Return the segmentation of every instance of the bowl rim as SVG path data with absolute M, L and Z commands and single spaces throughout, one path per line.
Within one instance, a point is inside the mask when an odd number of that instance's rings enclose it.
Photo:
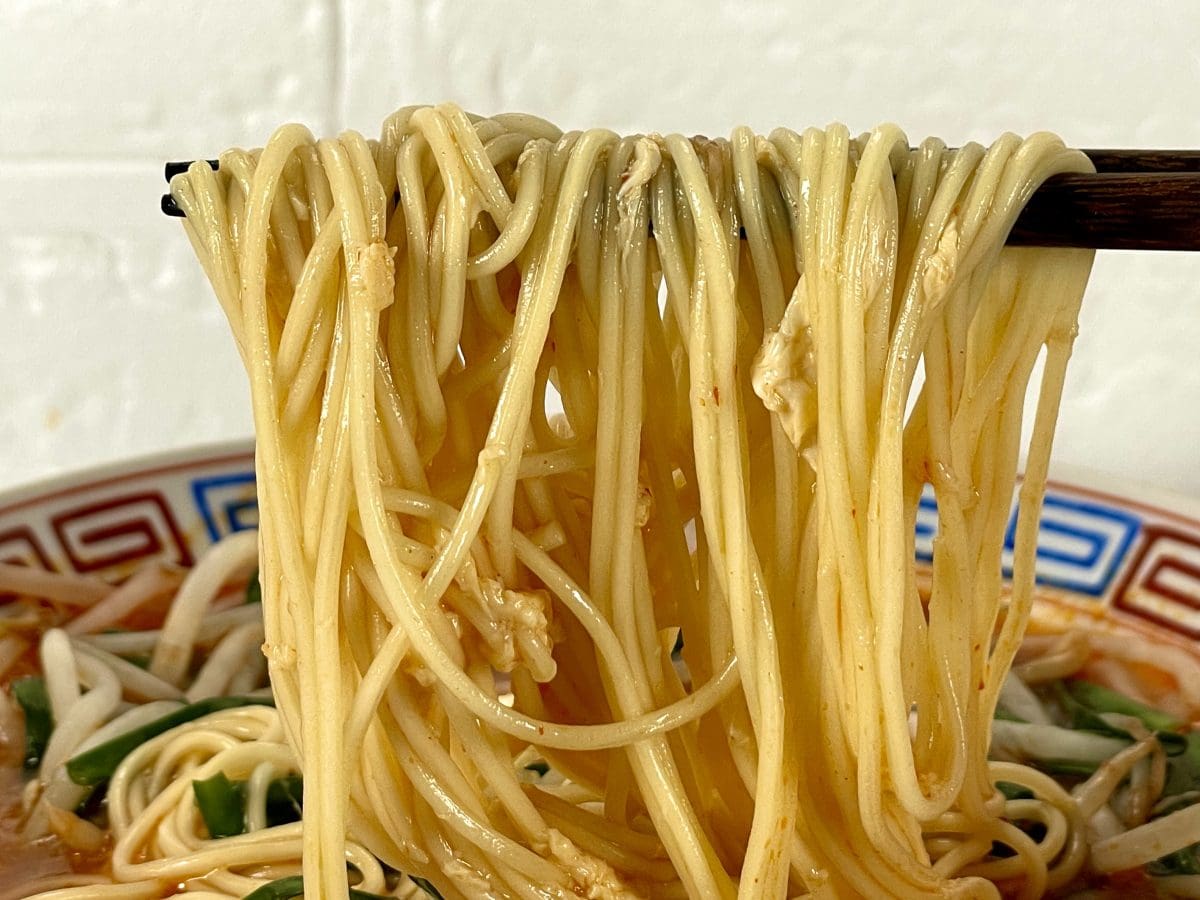
M 254 455 L 256 441 L 252 435 L 191 444 L 119 457 L 106 461 L 55 471 L 0 489 L 0 512 L 8 512 L 27 504 L 94 483 L 127 477 L 151 477 L 196 463 L 232 461 Z M 1113 502 L 1172 516 L 1191 519 L 1200 525 L 1200 498 L 1154 484 L 1107 473 L 1087 466 L 1052 462 L 1046 485 L 1051 488 L 1082 489 Z
M 194 444 L 122 457 L 108 461 L 49 474 L 0 490 L 0 513 L 12 512 L 24 506 L 44 501 L 62 493 L 82 488 L 97 482 L 109 482 L 125 478 L 144 478 L 164 474 L 202 462 L 220 462 L 253 457 L 256 443 L 252 437 L 246 437 Z
M 1181 538 L 1200 554 L 1200 499 L 1087 468 L 1052 464 L 1046 486 L 1048 491 L 1065 493 L 1065 507 L 1069 510 L 1073 502 L 1098 503 L 1112 511 L 1126 513 L 1138 520 L 1136 540 L 1124 546 L 1098 593 L 1050 579 L 1042 583 L 1039 595 L 1051 600 L 1053 605 L 1072 615 L 1082 612 L 1090 619 L 1164 638 L 1200 657 L 1200 594 L 1184 603 L 1190 608 L 1189 623 L 1170 615 L 1173 625 L 1163 620 L 1163 614 L 1124 608 L 1117 598 L 1123 596 L 1135 577 L 1151 578 L 1141 570 L 1161 538 Z M 232 469 L 257 477 L 254 440 L 250 436 L 193 444 L 121 458 L 90 466 L 51 474 L 0 491 L 0 517 L 20 519 L 44 504 L 53 506 L 69 495 L 106 490 L 126 482 L 174 481 L 191 470 L 207 468 Z M 1193 565 L 1200 565 L 1200 557 L 1193 557 Z

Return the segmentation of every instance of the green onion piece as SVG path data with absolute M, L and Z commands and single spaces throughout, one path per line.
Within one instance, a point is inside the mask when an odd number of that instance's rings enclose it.
M 300 775 L 292 774 L 273 780 L 268 786 L 266 800 L 266 813 L 268 826 L 272 827 L 298 821 L 302 819 L 303 789 L 303 781 Z
M 1023 785 L 1011 782 L 1001 781 L 997 781 L 994 786 L 1005 796 L 1006 800 L 1034 799 L 1034 795 L 1032 791 Z
M 1132 736 L 1126 731 L 1112 725 L 1101 717 L 1101 713 L 1108 710 L 1097 710 L 1079 701 L 1069 689 L 1066 681 L 1057 681 L 1048 685 L 1047 689 L 1069 719 L 1068 727 L 1072 729 L 1132 741 Z
M 1055 775 L 1088 777 L 1093 774 L 1099 767 L 1100 763 L 1084 760 L 1062 759 L 1044 759 L 1033 762 L 1035 766 L 1048 774 Z
M 1136 717 L 1151 731 L 1176 732 L 1184 726 L 1183 722 L 1166 713 L 1148 706 L 1117 692 L 1090 682 L 1074 679 L 1064 682 L 1065 686 L 1072 699 L 1084 707 L 1097 713 L 1115 713 Z
M 211 837 L 215 839 L 235 836 L 245 833 L 245 784 L 241 782 L 231 782 L 222 771 L 209 778 L 192 782 L 195 801 Z
M 1186 750 L 1186 739 L 1178 731 L 1184 724 L 1164 713 L 1145 706 L 1121 694 L 1088 682 L 1074 680 L 1055 682 L 1049 689 L 1055 700 L 1069 716 L 1072 729 L 1133 741 L 1133 737 L 1129 732 L 1110 723 L 1104 716 L 1114 714 L 1136 717 L 1148 728 L 1154 731 L 1167 756 L 1176 756 Z
M 286 900 L 303 896 L 303 880 L 301 876 L 292 876 L 273 881 L 258 888 L 246 896 L 243 900 Z
M 290 876 L 265 884 L 246 896 L 243 900 L 291 900 L 291 898 L 303 897 L 304 889 L 302 876 Z M 349 893 L 351 900 L 387 900 L 385 896 L 350 888 Z
M 1200 875 L 1200 857 L 1197 852 L 1200 846 L 1195 844 L 1146 864 L 1146 872 L 1153 876 L 1189 875 Z
M 1151 876 L 1200 875 L 1200 844 L 1193 844 L 1146 864 L 1146 870 Z M 1180 811 L 1194 804 L 1200 796 L 1196 791 L 1186 791 L 1180 795 L 1162 800 L 1155 806 L 1151 819 L 1160 819 Z
M 31 676 L 15 680 L 11 685 L 12 694 L 22 709 L 25 717 L 25 744 L 24 765 L 26 769 L 33 769 L 38 766 L 45 751 L 54 727 L 53 715 L 44 680 L 40 677 Z
M 251 576 L 246 588 L 245 595 L 245 604 L 261 603 L 262 597 L 261 583 L 259 579 L 259 570 L 255 569 Z
M 250 705 L 274 705 L 272 700 L 265 698 L 235 697 L 213 697 L 193 703 L 81 753 L 70 759 L 67 765 L 67 773 L 74 783 L 81 786 L 92 786 L 109 779 L 122 760 L 137 747 L 149 740 L 178 726 L 213 713 L 233 708 Z

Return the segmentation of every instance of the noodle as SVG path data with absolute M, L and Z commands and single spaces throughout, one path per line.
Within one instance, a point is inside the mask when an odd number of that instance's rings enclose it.
M 242 896 L 270 880 L 302 873 L 309 897 L 347 898 L 348 888 L 399 895 L 423 882 L 444 897 L 882 897 L 1041 895 L 1092 873 L 1157 860 L 1164 830 L 1173 849 L 1195 843 L 1195 806 L 1146 820 L 1165 787 L 1166 739 L 1139 721 L 1071 732 L 1051 691 L 1089 662 L 1102 636 L 1054 640 L 1013 669 L 1033 607 L 1036 529 L 1057 412 L 1091 252 L 1004 247 L 1009 229 L 1038 184 L 1056 173 L 1090 171 L 1088 159 L 1046 133 L 951 150 L 932 138 L 914 150 L 894 125 L 853 139 L 843 126 L 716 139 L 561 132 L 532 116 L 474 117 L 450 105 L 397 111 L 374 142 L 351 132 L 318 141 L 301 126 L 281 127 L 262 151 L 223 153 L 217 172 L 198 161 L 171 182 L 189 238 L 222 306 L 249 376 L 256 427 L 260 532 L 226 538 L 185 577 L 159 569 L 110 592 L 87 578 L 44 584 L 0 566 L 0 580 L 89 608 L 39 644 L 55 724 L 30 822 L 80 801 L 65 762 L 184 703 L 261 694 L 261 643 L 276 707 L 220 708 L 143 741 L 114 767 L 108 789 L 114 887 L 47 883 L 44 897 L 155 896 L 150 885 L 179 883 L 196 896 Z M 243 792 L 245 832 L 222 836 L 200 820 L 192 785 L 223 775 Z M 918 573 L 912 534 L 925 483 L 936 494 L 939 524 L 930 571 Z M 1038 769 L 1064 735 L 1090 776 L 1075 793 Z M 303 820 L 274 825 L 267 807 L 273 784 L 303 773 Z M 162 627 L 121 634 L 96 633 L 179 586 Z M 259 559 L 263 617 L 219 602 Z M 1002 590 L 1000 561 L 1014 492 L 1019 496 L 1011 591 Z M 1022 434 L 1022 409 L 1040 356 L 1044 361 L 1032 431 Z M 125 694 L 150 702 L 154 715 L 116 708 Z M 1090 828 L 1117 821 L 1089 850 Z M 149 653 L 148 672 L 119 657 Z
M 780 896 L 801 891 L 917 896 L 936 889 L 994 893 L 969 873 L 992 845 L 968 840 L 930 862 L 923 825 L 953 811 L 969 834 L 999 833 L 987 752 L 992 712 L 1030 612 L 1034 534 L 1054 420 L 1090 253 L 1001 249 L 1009 227 L 1037 184 L 1054 173 L 1087 170 L 1087 159 L 1045 134 L 951 152 L 933 141 L 912 152 L 894 126 L 853 141 L 843 127 L 758 137 L 740 128 L 731 141 L 559 133 L 527 117 L 477 120 L 450 106 L 397 112 L 376 144 L 351 133 L 318 142 L 297 126 L 281 129 L 258 157 L 227 153 L 217 173 L 198 163 L 172 187 L 247 362 L 256 414 L 267 654 L 282 721 L 305 775 L 304 875 L 324 897 L 345 896 L 344 835 L 392 866 L 430 879 L 446 896 L 525 895 L 524 880 L 549 891 L 654 892 L 637 866 L 620 866 L 587 819 L 558 831 L 525 799 L 510 759 L 524 747 L 539 748 L 567 773 L 589 771 L 609 822 L 653 829 L 689 896 Z M 1012 599 L 1001 617 L 998 562 L 1021 442 L 1019 411 L 1041 349 L 1048 355 L 1021 493 Z M 682 625 L 687 669 L 703 685 L 736 656 L 740 690 L 651 727 L 684 693 L 661 637 Z M 922 481 L 936 491 L 941 524 L 926 608 L 915 589 L 911 525 Z M 1007 872 L 1042 879 L 1047 862 L 1016 838 Z M 391 805 L 416 845 L 390 840 L 378 803 Z M 502 705 L 491 670 L 512 672 L 517 704 Z M 562 543 L 542 551 L 527 536 L 551 525 Z M 457 861 L 456 875 L 435 863 L 440 845 Z M 160 644 L 151 672 L 173 678 Z M 422 516 L 422 502 L 453 513 Z M 684 541 L 695 529 L 695 568 Z M 563 413 L 542 412 L 558 393 Z

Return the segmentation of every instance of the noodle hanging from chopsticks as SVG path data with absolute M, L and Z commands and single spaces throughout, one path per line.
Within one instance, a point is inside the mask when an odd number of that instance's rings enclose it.
M 473 118 L 451 105 L 398 111 L 375 142 L 351 132 L 318 142 L 301 126 L 282 127 L 261 152 L 227 151 L 216 172 L 199 162 L 171 182 L 191 240 L 226 314 L 249 375 L 256 427 L 266 651 L 283 729 L 304 773 L 304 883 L 320 897 L 347 897 L 347 840 L 393 868 L 425 878 L 446 897 L 707 897 L 998 895 L 992 880 L 1023 878 L 1028 897 L 1072 879 L 1083 862 L 1069 836 L 1082 827 L 1052 780 L 1013 775 L 1036 799 L 1006 802 L 987 758 L 993 712 L 1031 612 L 1035 537 L 1053 430 L 1091 252 L 1003 248 L 1008 231 L 1035 188 L 1054 173 L 1090 171 L 1088 159 L 1047 134 L 949 150 L 932 138 L 915 150 L 893 125 L 853 139 L 843 126 L 759 136 L 741 127 L 729 140 L 568 132 L 526 115 Z M 921 489 L 932 483 L 940 514 L 928 597 L 918 591 L 913 535 Z M 1025 455 L 1010 597 L 1001 598 L 1001 557 L 1021 453 Z M 1040 353 L 1045 356 L 1032 435 L 1022 441 L 1022 407 Z M 1006 819 L 1044 819 L 1047 837 L 1035 841 Z M 1011 860 L 986 860 L 995 840 L 1013 848 Z M 671 658 L 682 633 L 682 667 Z

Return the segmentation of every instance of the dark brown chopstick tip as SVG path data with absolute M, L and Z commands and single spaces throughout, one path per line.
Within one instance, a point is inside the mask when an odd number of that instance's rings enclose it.
M 163 194 L 161 198 L 161 211 L 165 214 L 169 216 L 182 218 L 186 216 L 185 212 L 180 208 L 171 194 Z
M 1098 173 L 1140 173 L 1200 172 L 1200 150 L 1188 149 L 1169 150 L 1151 149 L 1107 148 L 1108 149 L 1089 149 L 1082 151 L 1090 158 Z

